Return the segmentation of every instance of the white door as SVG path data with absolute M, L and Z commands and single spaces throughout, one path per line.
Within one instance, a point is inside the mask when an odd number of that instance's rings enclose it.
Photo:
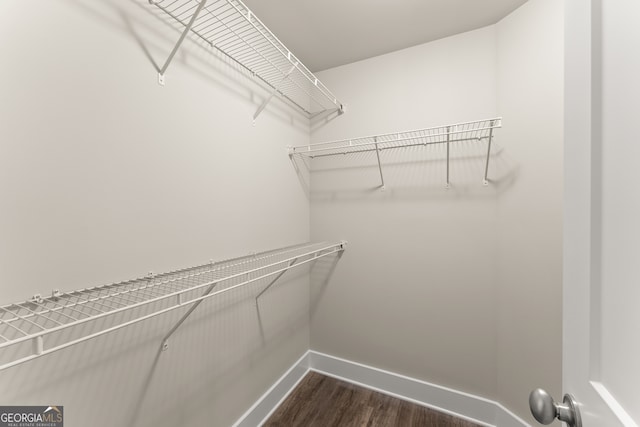
M 563 329 L 563 387 L 566 393 L 571 393 L 579 404 L 583 427 L 640 426 L 640 0 L 566 0 L 565 158 L 565 179 Z

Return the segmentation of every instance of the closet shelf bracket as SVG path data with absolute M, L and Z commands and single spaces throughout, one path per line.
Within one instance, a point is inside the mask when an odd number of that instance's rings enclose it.
M 447 135 L 446 140 L 446 181 L 445 188 L 449 189 L 450 187 L 450 171 L 449 173 L 450 167 L 450 151 L 451 133 L 450 135 L 451 127 L 447 125 L 446 130 Z
M 484 177 L 483 181 L 483 185 L 487 186 L 489 183 L 488 178 L 488 174 L 489 162 L 491 150 L 491 146 L 493 135 L 493 131 L 496 126 L 495 124 L 496 120 L 492 120 L 490 123 L 490 127 L 488 139 L 487 153 L 485 167 Z M 496 119 L 499 120 L 501 119 Z
M 256 306 L 258 303 L 258 301 L 261 296 L 275 283 L 285 274 L 288 269 L 279 273 L 276 277 L 271 280 L 267 286 L 265 286 L 263 290 L 259 292 L 257 296 L 255 298 Z M 290 268 L 297 262 L 297 258 L 295 258 L 288 264 L 288 268 Z
M 279 85 L 274 87 L 268 97 L 266 97 L 262 104 L 259 107 L 254 114 L 253 119 L 254 125 L 257 118 L 271 100 L 275 94 L 279 92 L 281 87 L 285 82 L 291 73 L 296 69 L 297 63 L 294 63 L 287 73 L 283 77 Z
M 375 145 L 377 159 L 378 165 L 381 181 L 381 190 L 384 191 L 385 189 L 385 185 L 380 158 L 380 152 L 379 147 L 377 141 L 377 137 L 374 137 L 374 141 Z
M 184 40 L 196 21 L 202 10 L 206 4 L 207 0 L 200 0 L 198 5 L 196 9 L 188 23 L 182 33 L 164 64 L 160 70 L 158 76 L 158 81 L 160 85 L 165 85 L 164 76 L 166 71 L 171 63 L 175 55 L 181 46 Z M 158 2 L 163 0 L 149 0 L 150 5 L 157 5 Z
M 168 340 L 173 334 L 195 310 L 205 299 L 199 299 L 191 305 L 189 309 L 164 337 L 162 343 L 161 349 L 164 351 L 168 349 Z M 201 298 L 209 295 L 218 284 L 219 283 L 215 282 L 210 284 L 204 292 Z M 183 305 L 182 300 L 183 298 L 181 293 L 177 294 L 177 299 L 176 303 L 179 305 Z

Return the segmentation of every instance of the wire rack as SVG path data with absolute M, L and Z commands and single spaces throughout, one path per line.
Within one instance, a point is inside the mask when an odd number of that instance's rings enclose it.
M 336 108 L 342 113 L 342 105 L 326 86 L 315 77 L 253 13 L 239 0 L 150 0 L 151 3 L 184 26 L 183 36 L 188 32 L 235 61 L 273 90 L 272 95 L 279 94 L 309 115 Z M 181 38 L 161 73 L 161 77 L 183 39 Z M 263 109 L 262 105 L 255 117 Z
M 54 292 L 50 298 L 35 296 L 32 300 L 0 307 L 0 371 L 8 368 L 174 310 L 187 307 L 186 312 L 164 338 L 162 344 L 166 348 L 168 339 L 202 301 L 254 283 L 261 289 L 260 295 L 287 271 L 333 254 L 341 254 L 347 242 L 334 243 L 314 243 L 299 245 L 179 270 L 117 283 L 83 289 L 67 293 Z
M 484 178 L 483 184 L 488 185 L 488 177 L 487 179 L 491 145 L 495 129 L 502 127 L 502 118 L 495 118 L 447 125 L 421 129 L 376 135 L 324 142 L 301 146 L 294 146 L 289 148 L 289 156 L 300 156 L 312 158 L 376 151 L 377 158 L 383 190 L 384 188 L 384 176 L 382 172 L 382 164 L 380 160 L 380 153 L 386 150 L 400 149 L 435 144 L 447 144 L 447 169 L 446 186 L 449 187 L 449 167 L 450 157 L 449 146 L 453 143 L 467 141 L 488 141 L 488 145 Z

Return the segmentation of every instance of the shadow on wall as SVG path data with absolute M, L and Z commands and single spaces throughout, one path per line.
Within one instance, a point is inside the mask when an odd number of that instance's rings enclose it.
M 40 404 L 44 401 L 55 401 L 74 408 L 66 414 L 72 425 L 112 426 L 157 426 L 184 425 L 185 412 L 207 413 L 234 405 L 238 395 L 247 396 L 254 391 L 252 375 L 260 375 L 265 364 L 282 363 L 278 355 L 285 347 L 290 353 L 297 339 L 309 348 L 304 326 L 308 323 L 310 309 L 316 307 L 335 269 L 342 252 L 316 260 L 308 267 L 289 272 L 269 287 L 269 280 L 259 281 L 205 301 L 171 338 L 168 349 L 162 352 L 162 339 L 186 311 L 178 310 L 68 348 L 0 372 L 0 393 L 5 403 Z M 315 279 L 314 290 L 310 297 L 307 277 Z M 239 407 L 235 411 L 238 415 L 248 408 Z M 273 378 L 264 378 L 267 385 L 273 382 Z M 127 321 L 120 316 L 118 322 Z
M 337 110 L 327 110 L 329 111 L 324 111 L 317 114 L 311 117 L 310 122 L 310 132 L 313 133 L 319 129 L 325 126 L 338 117 L 342 114 Z
M 313 158 L 303 154 L 290 155 L 290 159 L 302 187 L 310 200 L 318 202 L 378 200 L 392 199 L 415 200 L 440 198 L 475 197 L 480 198 L 495 197 L 511 188 L 518 176 L 518 166 L 505 149 L 494 142 L 489 162 L 487 185 L 483 185 L 486 160 L 487 143 L 463 142 L 451 146 L 449 166 L 449 187 L 447 188 L 447 173 L 446 144 L 437 144 L 380 151 L 380 165 L 378 162 L 375 151 L 333 155 Z
M 178 40 L 184 28 L 173 19 L 145 0 L 129 0 L 131 8 L 116 0 L 102 0 L 98 2 L 85 2 L 77 0 L 68 0 L 77 8 L 94 20 L 121 31 L 131 37 L 149 62 L 152 70 L 158 73 Z M 197 77 L 216 87 L 250 103 L 257 109 L 270 96 L 271 88 L 235 61 L 220 51 L 211 47 L 202 40 L 188 36 L 174 58 L 168 70 L 178 66 L 187 69 Z M 308 131 L 310 125 L 309 118 L 284 97 L 276 96 L 279 101 L 273 102 L 260 114 L 268 114 L 289 125 Z M 153 79 L 158 78 L 150 73 L 148 78 Z M 260 91 L 254 91 L 254 87 L 261 87 Z
M 211 324 L 221 325 L 212 332 L 227 336 L 223 341 L 231 344 L 239 339 L 232 328 L 225 328 L 227 332 L 221 330 L 224 326 L 223 322 L 216 321 L 215 316 L 225 316 L 225 310 L 232 320 L 234 325 L 239 321 L 245 326 L 245 330 L 243 349 L 234 355 L 229 353 L 229 348 L 217 348 L 219 352 L 226 353 L 227 357 L 221 356 L 215 366 L 216 375 L 205 378 L 201 375 L 191 375 L 187 393 L 180 396 L 195 407 L 206 411 L 217 397 L 228 394 L 234 387 L 238 387 L 238 378 L 245 376 L 275 353 L 295 335 L 300 332 L 300 326 L 309 321 L 309 307 L 305 304 L 294 305 L 284 304 L 285 294 L 296 288 L 304 298 L 308 298 L 307 288 L 301 289 L 301 281 L 306 275 L 307 271 L 299 271 L 296 275 L 270 286 L 263 284 L 232 297 L 233 301 L 220 301 L 224 308 L 212 306 L 192 324 L 193 333 L 184 332 L 183 337 L 188 337 L 191 341 L 175 343 L 178 359 L 183 360 L 193 355 L 193 350 L 199 348 L 201 335 L 210 338 Z M 143 425 L 157 425 L 161 420 L 177 410 L 180 403 L 175 403 L 176 407 L 163 408 L 160 414 L 156 410 L 155 399 L 148 399 L 149 387 L 153 382 L 157 364 L 153 364 L 150 369 L 141 392 L 130 427 L 137 426 L 141 408 L 146 408 L 145 416 L 152 412 L 158 420 L 150 420 Z M 319 282 L 320 290 L 310 301 L 312 307 L 316 306 L 324 288 L 328 283 L 342 253 L 316 260 L 311 268 L 311 276 L 324 278 Z M 156 384 L 155 390 L 166 388 L 160 384 Z M 242 320 L 236 315 L 243 312 Z

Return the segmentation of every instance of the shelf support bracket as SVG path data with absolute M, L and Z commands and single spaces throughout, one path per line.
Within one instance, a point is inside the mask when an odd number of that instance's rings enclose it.
M 484 174 L 483 185 L 487 186 L 489 182 L 488 181 L 488 171 L 490 155 L 492 139 L 493 130 L 495 123 L 494 119 L 490 123 L 490 127 L 488 141 L 487 155 L 486 159 L 485 170 Z
M 287 272 L 289 268 L 290 268 L 297 262 L 298 258 L 294 258 L 288 265 L 287 270 L 285 270 L 279 273 L 255 298 L 256 304 L 257 306 L 258 300 L 275 282 L 276 282 Z
M 173 334 L 184 322 L 193 312 L 205 299 L 200 299 L 196 301 L 182 317 L 163 338 L 161 348 L 164 352 L 168 347 L 168 340 Z M 203 297 L 211 293 L 218 284 L 217 282 L 210 284 L 202 295 Z
M 446 181 L 445 188 L 450 188 L 450 128 L 451 127 L 447 126 L 447 132 L 446 153 Z
M 41 355 L 44 351 L 44 341 L 42 336 L 38 336 L 32 339 L 32 351 L 34 355 Z
M 279 85 L 274 87 L 273 88 L 270 94 L 263 102 L 256 111 L 253 116 L 254 125 L 257 118 L 268 104 L 276 93 L 278 92 L 279 88 L 289 76 L 295 69 L 298 63 L 294 63 L 287 73 L 283 77 Z
M 196 9 L 177 42 L 163 66 L 159 72 L 158 80 L 159 84 L 164 85 L 164 75 L 166 71 L 183 42 L 196 20 L 201 11 L 206 4 L 207 0 L 200 0 L 199 4 Z M 149 0 L 150 1 L 153 5 L 153 0 Z
M 381 165 L 380 156 L 379 151 L 380 153 L 379 147 L 377 141 L 377 137 L 374 137 L 375 148 L 376 150 L 377 159 L 381 181 L 381 190 L 385 191 L 385 184 Z
M 263 326 L 262 319 L 258 302 L 260 297 L 276 282 L 297 262 L 298 258 L 297 257 L 289 262 L 287 269 L 279 273 L 256 297 L 255 300 L 256 309 L 260 331 L 260 334 L 264 344 L 265 338 L 264 328 Z

